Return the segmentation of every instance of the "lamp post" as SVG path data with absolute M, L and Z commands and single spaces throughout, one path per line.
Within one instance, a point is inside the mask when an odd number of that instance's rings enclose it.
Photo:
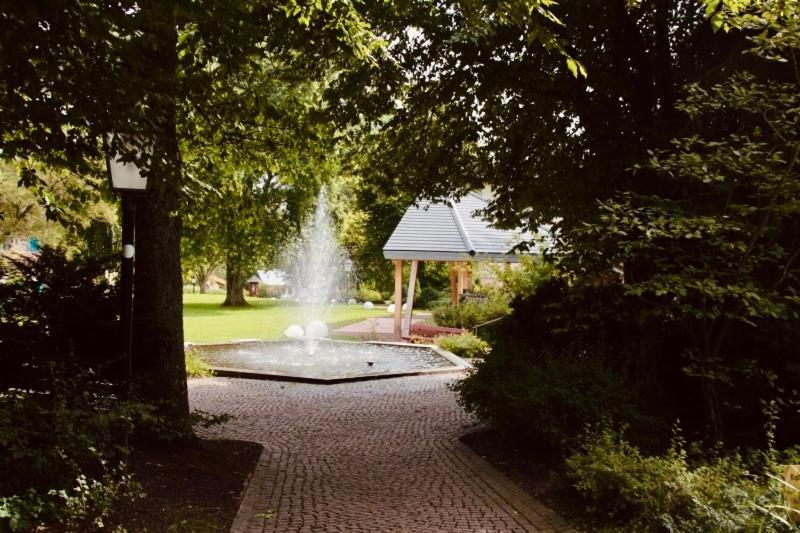
M 132 355 L 133 283 L 135 246 L 135 232 L 136 198 L 147 190 L 147 178 L 142 176 L 136 163 L 131 161 L 125 162 L 117 153 L 106 157 L 107 169 L 112 189 L 121 195 L 122 219 L 122 246 L 120 279 L 122 306 L 121 311 L 122 333 L 122 359 L 124 367 L 124 397 L 127 401 L 131 398 L 132 384 Z M 105 138 L 107 149 L 111 146 L 113 138 L 113 133 Z
M 346 280 L 346 294 L 345 301 L 349 302 L 351 297 L 350 292 L 350 274 L 353 269 L 353 262 L 349 258 L 344 261 L 344 268 Z

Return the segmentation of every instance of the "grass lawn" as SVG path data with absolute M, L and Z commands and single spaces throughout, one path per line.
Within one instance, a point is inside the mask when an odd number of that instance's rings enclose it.
M 224 299 L 224 294 L 183 294 L 185 342 L 200 343 L 208 343 L 228 341 L 238 339 L 279 339 L 283 337 L 283 332 L 289 325 L 297 323 L 303 324 L 304 307 L 291 302 L 253 298 L 248 298 L 249 307 L 234 309 L 220 307 Z M 335 304 L 329 310 L 324 320 L 331 329 L 373 317 L 388 316 L 384 307 L 367 310 L 358 305 Z

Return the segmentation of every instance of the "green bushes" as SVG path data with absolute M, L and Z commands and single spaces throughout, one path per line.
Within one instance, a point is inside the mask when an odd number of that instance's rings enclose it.
M 187 377 L 192 378 L 205 377 L 213 375 L 211 368 L 204 360 L 200 358 L 195 349 L 188 347 L 185 351 L 185 361 Z
M 778 469 L 767 459 L 765 467 L 750 467 L 736 454 L 692 461 L 682 442 L 678 439 L 664 455 L 647 456 L 613 431 L 606 429 L 586 435 L 580 447 L 566 461 L 567 471 L 575 486 L 590 504 L 589 512 L 602 523 L 611 523 L 622 531 L 789 531 L 787 509 L 781 505 L 782 484 L 768 476 L 778 474 Z
M 482 362 L 477 363 L 475 370 L 455 386 L 463 406 L 483 420 L 505 432 L 535 441 L 554 450 L 566 450 L 587 424 L 596 424 L 610 420 L 640 428 L 650 428 L 652 421 L 639 413 L 637 393 L 615 373 L 595 359 L 583 358 L 574 360 L 550 358 L 535 362 L 496 349 Z
M 429 308 L 435 302 L 441 298 L 441 293 L 442 292 L 433 287 L 427 286 L 422 288 L 418 297 L 415 297 L 414 306 L 416 308 Z
M 359 290 L 358 299 L 365 302 L 368 301 L 376 303 L 382 303 L 384 301 L 380 292 L 372 288 L 365 285 L 362 285 Z
M 511 311 L 507 297 L 500 294 L 492 294 L 484 302 L 468 301 L 463 302 L 456 306 L 449 303 L 433 307 L 433 318 L 437 325 L 448 327 L 455 327 L 469 329 L 494 319 L 508 315 Z
M 279 298 L 283 293 L 285 289 L 284 287 L 273 285 L 268 285 L 260 284 L 258 287 L 258 298 Z
M 441 336 L 436 338 L 436 344 L 440 347 L 451 352 L 459 357 L 468 358 L 478 358 L 487 356 L 491 350 L 490 345 L 485 341 L 470 333 L 452 336 Z
M 515 297 L 527 297 L 533 295 L 538 289 L 542 285 L 554 277 L 556 269 L 553 265 L 529 256 L 522 255 L 519 259 L 518 268 L 498 269 L 498 278 L 502 283 L 504 291 Z
M 153 417 L 145 405 L 120 401 L 119 329 L 117 319 L 118 297 L 104 272 L 114 269 L 112 261 L 79 256 L 68 259 L 62 251 L 45 248 L 36 260 L 18 260 L 9 271 L 8 278 L 0 287 L 0 400 L 0 531 L 11 529 L 35 529 L 41 524 L 62 524 L 72 530 L 85 530 L 103 520 L 115 498 L 130 497 L 136 491 L 120 465 L 128 451 L 122 447 L 122 437 L 135 423 Z
M 68 530 L 84 530 L 103 521 L 117 500 L 137 496 L 138 488 L 126 473 L 122 462 L 127 452 L 122 446 L 121 438 L 136 422 L 150 418 L 150 410 L 143 405 L 119 401 L 114 395 L 93 383 L 92 376 L 75 367 L 52 365 L 54 375 L 59 376 L 50 394 L 39 394 L 28 391 L 9 391 L 0 396 L 0 525 L 0 531 L 7 527 L 13 530 L 35 529 L 39 524 L 58 523 L 68 526 Z

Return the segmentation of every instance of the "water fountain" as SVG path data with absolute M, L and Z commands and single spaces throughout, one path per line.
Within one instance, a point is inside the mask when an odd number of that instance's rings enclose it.
M 325 322 L 343 275 L 346 255 L 338 245 L 328 208 L 325 189 L 319 195 L 315 212 L 303 227 L 298 238 L 287 250 L 287 271 L 294 287 L 295 297 L 303 311 L 300 323 L 289 326 L 284 332 L 285 340 L 275 341 L 245 341 L 214 345 L 197 345 L 193 348 L 220 375 L 255 377 L 329 383 L 424 373 L 449 372 L 465 368 L 466 363 L 459 358 L 434 346 L 404 345 L 392 343 L 358 342 L 330 340 L 328 327 Z M 372 309 L 372 302 L 365 302 L 363 307 Z
M 317 350 L 320 340 L 326 338 L 329 332 L 324 320 L 342 276 L 347 257 L 338 244 L 329 211 L 326 189 L 322 188 L 317 198 L 317 206 L 313 215 L 303 227 L 297 240 L 288 248 L 287 255 L 288 271 L 294 287 L 296 298 L 303 306 L 305 327 L 298 324 L 291 325 L 284 333 L 286 337 L 304 340 L 307 353 L 312 356 Z

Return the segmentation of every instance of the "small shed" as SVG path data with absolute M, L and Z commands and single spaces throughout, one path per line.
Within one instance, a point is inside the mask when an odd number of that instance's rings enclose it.
M 408 208 L 383 248 L 384 257 L 395 262 L 395 321 L 394 332 L 397 337 L 408 334 L 413 305 L 413 298 L 419 261 L 447 261 L 450 266 L 450 289 L 452 302 L 457 305 L 460 294 L 472 289 L 472 277 L 469 265 L 475 261 L 489 261 L 509 264 L 519 261 L 520 253 L 511 251 L 521 242 L 532 240 L 531 236 L 520 231 L 494 228 L 480 213 L 488 207 L 488 201 L 476 193 L 469 193 L 460 199 L 420 200 Z M 401 313 L 402 305 L 403 261 L 411 261 L 405 316 L 404 321 Z M 540 250 L 536 244 L 527 254 L 538 254 Z
M 261 281 L 258 275 L 252 275 L 246 282 L 249 296 L 254 297 L 258 296 L 258 290 Z

